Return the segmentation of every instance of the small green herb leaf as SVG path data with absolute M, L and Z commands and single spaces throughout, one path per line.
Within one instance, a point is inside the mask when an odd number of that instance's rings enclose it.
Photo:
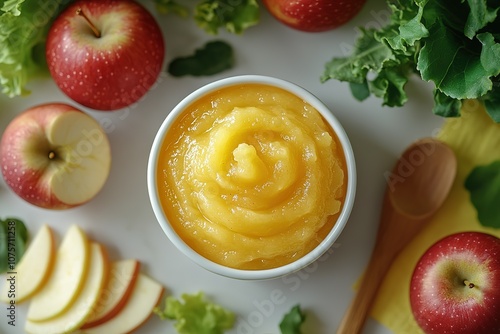
M 175 59 L 169 64 L 168 71 L 171 75 L 178 77 L 187 75 L 198 76 L 206 76 L 216 74 L 225 70 L 232 68 L 234 64 L 233 48 L 228 44 L 222 41 L 211 41 L 204 45 L 204 47 L 196 50 L 193 56 L 181 57 Z
M 0 273 L 15 269 L 15 265 L 20 261 L 26 249 L 26 245 L 28 238 L 28 232 L 24 224 L 21 220 L 14 218 L 7 218 L 6 220 L 0 221 Z
M 233 327 L 235 322 L 235 314 L 218 305 L 206 300 L 203 293 L 201 292 L 195 294 L 182 294 L 181 301 L 171 296 L 167 297 L 164 310 L 156 309 L 154 312 L 162 319 L 171 319 L 176 320 L 175 327 L 179 334 L 221 334 Z
M 3 221 L 0 221 L 0 273 L 6 272 L 8 268 L 8 264 L 7 239 L 7 235 L 5 227 Z
M 362 82 L 364 83 L 352 83 L 354 82 L 349 83 L 350 88 L 353 95 L 357 100 L 362 101 L 369 97 L 370 96 L 370 92 L 367 81 Z
M 296 305 L 286 314 L 279 325 L 282 334 L 301 334 L 301 330 L 300 328 L 302 324 L 305 320 L 305 316 L 301 310 L 300 305 Z
M 475 167 L 465 180 L 465 188 L 469 191 L 471 201 L 477 211 L 478 219 L 481 225 L 489 227 L 500 228 L 500 208 L 499 204 L 500 192 L 500 160 L 497 160 L 488 165 Z

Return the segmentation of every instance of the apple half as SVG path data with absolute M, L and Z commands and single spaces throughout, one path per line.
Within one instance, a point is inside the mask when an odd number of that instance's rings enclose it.
M 90 243 L 90 262 L 82 290 L 78 295 L 76 299 L 67 310 L 60 315 L 47 321 L 35 322 L 28 320 L 25 325 L 26 332 L 33 334 L 57 334 L 70 333 L 76 330 L 83 324 L 97 302 L 101 291 L 106 281 L 109 268 L 109 263 L 105 249 L 103 246 L 97 243 Z M 64 294 L 65 290 L 60 290 L 59 293 Z
M 48 282 L 44 285 L 43 289 L 32 298 L 27 313 L 27 319 L 31 321 L 45 321 L 57 317 L 68 309 L 77 297 L 81 290 L 84 283 L 89 264 L 89 242 L 85 233 L 77 225 L 72 225 L 66 233 L 57 252 L 54 268 Z
M 55 262 L 56 249 L 54 233 L 48 225 L 43 224 L 32 240 L 29 246 L 18 264 L 15 272 L 16 281 L 15 302 L 18 304 L 30 298 L 43 288 L 49 277 Z M 8 294 L 10 284 L 5 284 L 0 294 L 0 301 L 9 303 Z
M 98 302 L 95 306 L 91 315 L 87 318 L 86 323 L 80 328 L 84 329 L 93 327 L 101 324 L 109 320 L 118 314 L 127 303 L 132 293 L 140 271 L 140 262 L 134 259 L 129 259 L 112 262 L 110 270 L 110 276 L 108 282 L 102 291 Z
M 0 163 L 3 176 L 7 184 L 15 193 L 28 202 L 39 207 L 54 209 L 64 209 L 77 206 L 89 201 L 102 189 L 109 174 L 111 163 L 111 153 L 109 141 L 105 132 L 97 121 L 85 113 L 69 105 L 61 103 L 50 103 L 33 107 L 21 113 L 10 122 L 2 136 L 0 144 Z
M 164 290 L 163 286 L 159 283 L 146 275 L 140 273 L 129 300 L 123 308 L 117 315 L 106 322 L 94 327 L 81 330 L 83 333 L 92 334 L 129 333 L 136 329 L 146 322 L 152 314 L 154 309 L 159 303 Z

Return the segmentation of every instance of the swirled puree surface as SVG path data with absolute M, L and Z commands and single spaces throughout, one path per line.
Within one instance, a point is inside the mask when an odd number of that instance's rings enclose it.
M 282 89 L 260 84 L 242 84 L 221 89 L 202 98 L 190 105 L 174 123 L 164 140 L 157 170 L 162 205 L 169 221 L 179 236 L 199 254 L 219 264 L 240 269 L 265 269 L 277 267 L 294 261 L 309 252 L 321 242 L 333 227 L 343 204 L 347 180 L 343 151 L 335 134 L 316 110 L 298 97 Z

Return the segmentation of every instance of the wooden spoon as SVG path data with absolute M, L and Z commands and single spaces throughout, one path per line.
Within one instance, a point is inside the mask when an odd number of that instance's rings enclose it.
M 407 243 L 417 235 L 447 198 L 456 174 L 456 159 L 452 150 L 445 144 L 435 139 L 429 138 L 424 138 L 410 145 L 400 157 L 390 174 L 386 176 L 387 184 L 376 242 L 371 258 L 356 296 L 347 311 L 336 334 L 353 334 L 360 333 L 375 296 L 382 281 L 394 260 Z

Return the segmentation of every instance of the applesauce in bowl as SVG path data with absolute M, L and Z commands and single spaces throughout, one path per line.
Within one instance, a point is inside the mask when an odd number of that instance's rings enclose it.
M 225 276 L 243 279 L 263 279 L 281 276 L 299 269 L 309 264 L 331 247 L 346 223 L 354 201 L 356 175 L 353 154 L 347 135 L 332 113 L 313 95 L 295 84 L 271 77 L 247 75 L 228 78 L 204 86 L 185 98 L 168 114 L 153 143 L 148 166 L 148 186 L 151 203 L 158 221 L 169 239 L 184 253 L 197 263 L 211 271 Z

